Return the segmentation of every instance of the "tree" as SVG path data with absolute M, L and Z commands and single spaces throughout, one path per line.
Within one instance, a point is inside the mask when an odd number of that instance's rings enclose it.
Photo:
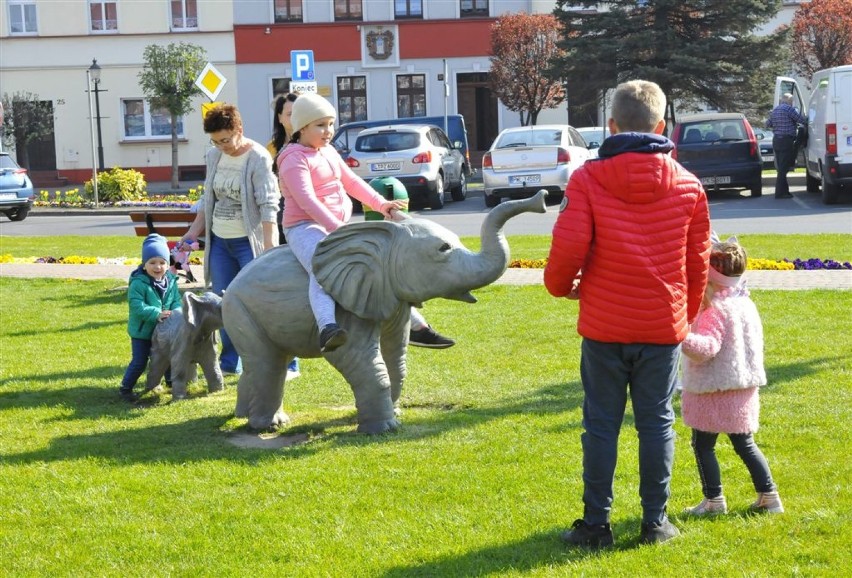
M 2 142 L 4 147 L 15 148 L 18 163 L 23 167 L 29 169 L 30 163 L 28 145 L 51 135 L 53 128 L 53 110 L 50 102 L 40 100 L 39 95 L 27 92 L 17 92 L 11 95 L 4 93 L 2 100 L 3 119 L 2 126 Z
M 784 70 L 786 30 L 782 28 L 767 36 L 757 37 L 753 32 L 777 13 L 780 6 L 780 0 L 757 2 L 750 0 L 613 0 L 606 3 L 607 11 L 597 11 L 598 1 L 557 0 L 554 14 L 561 24 L 563 39 L 559 42 L 566 55 L 557 59 L 552 74 L 557 74 L 568 80 L 569 100 L 573 105 L 600 98 L 605 91 L 626 80 L 643 79 L 657 82 L 666 94 L 668 103 L 666 116 L 670 127 L 675 121 L 675 102 L 684 109 L 695 110 L 704 104 L 722 111 L 742 112 L 752 118 L 761 118 L 770 110 L 775 76 Z
M 152 109 L 164 109 L 169 112 L 171 121 L 172 167 L 171 186 L 175 189 L 179 187 L 178 170 L 178 145 L 177 122 L 178 117 L 187 114 L 193 110 L 191 102 L 192 96 L 204 94 L 195 84 L 195 80 L 205 66 L 207 59 L 206 52 L 202 47 L 182 42 L 170 44 L 166 46 L 150 45 L 145 48 L 143 56 L 144 63 L 142 71 L 138 75 L 140 85 Z
M 502 16 L 491 27 L 491 55 L 490 83 L 493 91 L 508 109 L 519 113 L 521 125 L 536 124 L 539 112 L 545 108 L 554 108 L 564 100 L 565 92 L 560 79 L 549 76 L 549 61 L 562 53 L 558 46 L 558 23 L 552 15 L 544 14 L 531 15 L 519 13 Z
M 792 21 L 792 51 L 794 63 L 799 72 L 809 79 L 818 70 L 852 63 L 852 0 L 813 0 L 808 3 L 802 3 L 797 10 Z

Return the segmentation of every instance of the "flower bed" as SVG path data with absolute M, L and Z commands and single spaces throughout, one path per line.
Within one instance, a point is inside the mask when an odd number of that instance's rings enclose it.
M 190 209 L 193 205 L 203 194 L 203 184 L 189 190 L 187 195 L 148 195 L 134 199 L 115 201 L 103 201 L 98 204 L 99 208 L 131 207 L 174 208 Z M 71 189 L 66 191 L 56 191 L 52 193 L 46 190 L 41 190 L 34 202 L 34 207 L 67 208 L 94 208 L 94 201 L 85 195 L 81 195 L 79 189 Z
M 845 262 L 841 263 L 831 259 L 811 259 L 807 260 L 795 259 L 793 260 L 785 259 L 781 261 L 755 258 L 748 258 L 748 270 L 817 270 L 821 269 L 832 270 L 852 270 L 852 264 Z M 534 260 L 522 259 L 511 260 L 509 268 L 530 268 L 541 269 L 546 266 L 547 259 L 538 259 Z

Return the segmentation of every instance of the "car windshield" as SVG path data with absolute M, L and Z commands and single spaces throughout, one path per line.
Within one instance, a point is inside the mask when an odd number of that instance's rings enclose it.
M 682 143 L 686 144 L 702 142 L 730 141 L 743 140 L 747 138 L 743 124 L 739 121 L 723 120 L 698 123 L 693 123 L 685 125 L 682 133 Z
M 551 129 L 534 129 L 529 130 L 502 134 L 494 148 L 505 148 L 548 145 L 559 145 L 561 142 L 562 131 Z
M 355 150 L 361 152 L 388 152 L 399 151 L 418 148 L 420 144 L 420 134 L 415 132 L 390 132 L 359 136 L 356 142 Z

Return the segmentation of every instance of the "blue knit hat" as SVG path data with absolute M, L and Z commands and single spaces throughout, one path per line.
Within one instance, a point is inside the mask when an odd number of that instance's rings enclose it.
M 158 234 L 149 234 L 143 242 L 142 251 L 142 264 L 144 265 L 150 259 L 154 257 L 160 257 L 168 263 L 170 254 L 166 238 Z

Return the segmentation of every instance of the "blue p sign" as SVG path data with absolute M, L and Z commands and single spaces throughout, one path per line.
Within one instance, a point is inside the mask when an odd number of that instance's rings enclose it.
M 314 58 L 312 50 L 293 50 L 291 54 L 292 81 L 314 81 Z

